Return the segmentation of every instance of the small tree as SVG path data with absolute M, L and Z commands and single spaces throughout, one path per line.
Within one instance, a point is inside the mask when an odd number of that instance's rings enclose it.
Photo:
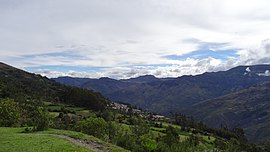
M 1 99 L 0 102 L 0 126 L 10 127 L 13 126 L 19 125 L 20 117 L 20 109 L 18 105 L 14 100 L 10 99 Z
M 107 141 L 108 139 L 108 123 L 102 118 L 87 118 L 89 119 L 78 122 L 76 126 L 77 130 L 85 133 L 102 139 Z
M 139 149 L 138 144 L 137 145 L 136 140 L 134 136 L 133 135 L 126 132 L 125 134 L 121 135 L 120 136 L 117 140 L 117 145 L 126 149 L 134 151 L 138 151 L 136 150 Z
M 49 115 L 45 108 L 43 107 L 36 107 L 35 112 L 34 110 L 33 125 L 33 130 L 36 131 L 41 131 L 47 129 L 49 125 Z
M 121 127 L 119 126 L 120 125 L 114 122 L 108 122 L 108 135 L 110 142 L 115 144 L 116 143 L 118 138 L 122 133 L 123 132 Z
M 109 110 L 104 110 L 101 115 L 102 118 L 106 121 L 112 121 L 113 120 L 113 116 L 112 112 L 108 111 Z
M 169 145 L 170 146 L 174 144 L 174 143 L 178 143 L 179 141 L 179 135 L 177 129 L 169 125 L 166 129 L 166 134 L 163 138 L 165 143 Z
M 131 130 L 134 135 L 135 135 L 137 142 L 139 142 L 140 135 L 141 136 L 145 134 L 149 133 L 150 129 L 148 125 L 140 118 L 138 118 L 134 120 L 137 120 L 135 121 L 133 126 L 131 126 Z
M 140 141 L 141 139 L 141 146 L 145 152 L 151 152 L 156 150 L 157 148 L 157 144 L 155 140 L 150 138 L 146 135 L 142 135 Z

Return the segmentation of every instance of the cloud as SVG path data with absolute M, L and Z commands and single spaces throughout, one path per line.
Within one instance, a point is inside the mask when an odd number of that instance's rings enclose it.
M 174 77 L 186 74 L 197 74 L 208 71 L 224 70 L 237 65 L 269 63 L 270 55 L 269 43 L 270 19 L 269 1 L 265 0 L 204 0 L 200 1 L 190 0 L 170 0 L 166 1 L 158 0 L 114 0 L 93 0 L 89 1 L 81 0 L 48 0 L 44 1 L 38 0 L 27 0 L 23 1 L 12 0 L 8 1 L 0 1 L 0 60 L 12 65 L 52 77 L 60 75 L 71 75 L 68 69 L 56 69 L 52 67 L 77 67 L 70 69 L 78 76 L 94 77 L 105 76 L 116 78 L 123 78 L 132 77 L 144 74 L 153 74 L 159 77 Z M 91 68 L 102 67 L 102 71 L 91 71 L 80 69 L 79 67 L 87 67 Z
M 197 51 L 193 51 L 193 52 L 181 55 L 173 55 L 163 56 L 166 58 L 173 60 L 177 60 L 189 58 L 201 59 L 211 57 L 218 59 L 226 60 L 227 58 L 232 57 L 237 57 L 239 56 L 235 53 L 238 51 L 234 50 L 221 50 L 217 51 L 209 50 L 195 50 Z
M 240 54 L 240 59 L 242 64 L 250 65 L 255 64 L 269 64 L 270 62 L 270 40 L 268 39 L 264 40 L 263 40 L 260 45 L 259 45 L 254 48 L 249 49 L 245 49 L 238 51 L 239 56 Z
M 267 70 L 263 73 L 258 73 L 259 76 L 270 76 L 270 71 L 268 70 Z
M 246 72 L 251 72 L 250 68 L 248 66 L 246 69 Z

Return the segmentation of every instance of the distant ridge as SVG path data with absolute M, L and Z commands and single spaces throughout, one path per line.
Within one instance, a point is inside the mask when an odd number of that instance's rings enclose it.
M 179 111 L 199 102 L 205 100 L 228 94 L 258 84 L 265 82 L 269 82 L 270 78 L 267 74 L 267 70 L 270 70 L 270 65 L 255 65 L 251 66 L 239 66 L 226 71 L 210 72 L 194 76 L 183 76 L 176 78 L 157 78 L 151 75 L 147 75 L 129 79 L 116 80 L 108 78 L 93 79 L 85 78 L 58 77 L 52 80 L 68 85 L 76 86 L 94 90 L 101 93 L 112 100 L 125 102 L 136 105 L 142 108 L 156 111 L 163 114 L 169 115 L 170 112 L 175 111 Z
M 66 84 L 74 84 L 74 81 L 82 82 L 78 86 L 84 88 L 91 89 L 100 92 L 105 96 L 114 101 L 120 101 L 135 105 L 141 108 L 163 114 L 167 116 L 171 116 L 171 112 L 181 112 L 187 114 L 192 114 L 198 116 L 200 112 L 203 113 L 205 105 L 202 106 L 203 111 L 198 105 L 194 111 L 194 106 L 203 103 L 207 100 L 213 100 L 211 103 L 215 101 L 219 97 L 225 96 L 251 87 L 270 82 L 270 65 L 252 65 L 248 66 L 239 66 L 226 71 L 212 72 L 207 72 L 199 75 L 191 76 L 183 76 L 176 78 L 160 79 L 150 75 L 142 76 L 141 77 L 124 80 L 117 80 L 109 79 L 111 80 L 97 79 L 83 79 L 84 82 L 80 81 L 80 78 L 56 78 L 55 81 Z M 204 120 L 209 124 L 216 123 L 215 116 L 211 114 L 209 117 L 205 117 L 212 112 L 210 110 L 199 119 Z M 249 139 L 256 141 L 258 140 L 254 138 L 254 134 L 249 134 Z M 251 128 L 250 126 L 246 126 L 245 129 Z M 233 121 L 234 121 L 234 117 L 229 117 Z M 254 117 L 250 117 L 252 123 Z M 265 136 L 269 137 L 269 136 L 262 133 Z M 210 117 L 213 116 L 213 119 Z
M 269 140 L 270 136 L 270 83 L 264 83 L 259 85 L 258 85 L 242 90 L 232 93 L 213 99 L 198 103 L 192 106 L 192 108 L 188 109 L 189 113 L 193 115 L 197 118 L 204 121 L 209 125 L 213 127 L 220 127 L 221 125 L 231 127 L 231 128 L 236 127 L 244 128 L 246 134 L 250 141 L 257 142 Z
M 143 75 L 145 76 L 141 76 L 134 78 L 127 79 L 123 79 L 120 81 L 126 82 L 141 83 L 146 83 L 155 81 L 159 81 L 161 79 L 154 77 L 156 76 L 150 75 Z

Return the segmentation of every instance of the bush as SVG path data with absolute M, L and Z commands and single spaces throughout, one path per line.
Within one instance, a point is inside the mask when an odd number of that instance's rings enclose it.
M 36 102 L 29 100 L 23 100 L 19 102 L 16 102 L 12 99 L 0 99 L 0 126 L 4 126 L 8 127 L 15 126 L 33 126 L 33 131 L 40 131 L 45 129 L 48 128 L 49 122 L 49 115 L 47 111 L 44 107 L 40 106 Z
M 107 122 L 102 118 L 88 118 L 87 120 L 79 121 L 76 125 L 76 130 L 87 134 L 92 135 L 98 138 L 102 139 L 106 141 L 108 141 L 108 129 L 109 127 Z
M 179 135 L 177 129 L 171 126 L 168 126 L 166 129 L 166 134 L 163 138 L 164 143 L 165 143 L 170 146 L 176 143 L 179 143 Z
M 157 144 L 155 140 L 150 138 L 146 135 L 143 136 L 142 135 L 140 141 L 141 139 L 141 146 L 143 149 L 143 151 L 148 152 L 152 152 L 156 150 L 157 148 Z
M 43 107 L 36 107 L 36 110 L 34 111 L 33 124 L 33 130 L 36 131 L 41 131 L 47 129 L 49 125 L 49 115 L 45 108 Z
M 123 148 L 134 151 L 137 151 L 138 147 L 139 148 L 137 144 L 136 143 L 136 138 L 131 134 L 127 134 L 127 133 L 125 134 L 120 136 L 117 141 L 117 145 L 121 147 L 125 147 Z
M 18 105 L 14 100 L 10 99 L 1 99 L 0 102 L 0 126 L 11 127 L 11 126 L 15 126 L 19 125 L 20 117 L 20 109 Z
M 108 136 L 111 143 L 116 144 L 117 142 L 118 137 L 123 134 L 123 130 L 120 125 L 114 122 L 108 122 Z

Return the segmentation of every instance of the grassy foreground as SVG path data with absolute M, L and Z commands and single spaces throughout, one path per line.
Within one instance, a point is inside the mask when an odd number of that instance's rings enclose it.
M 37 133 L 47 134 L 62 135 L 63 135 L 76 139 L 80 139 L 89 141 L 93 141 L 101 146 L 107 150 L 105 151 L 116 152 L 129 152 L 129 151 L 118 146 L 111 144 L 107 142 L 105 142 L 93 136 L 89 135 L 79 132 L 64 130 L 54 129 L 51 129 Z
M 58 137 L 47 134 L 25 133 L 21 133 L 23 130 L 23 128 L 0 128 L 0 152 L 16 152 L 20 151 L 27 152 L 38 152 L 36 151 L 43 152 L 91 152 L 91 151 L 83 147 L 79 147 L 64 139 L 58 138 Z
M 16 152 L 20 151 L 27 152 L 78 152 L 92 152 L 89 149 L 75 145 L 69 141 L 58 137 L 53 135 L 54 134 L 60 134 L 65 135 L 70 137 L 83 138 L 90 138 L 90 136 L 80 133 L 69 131 L 50 129 L 49 131 L 45 131 L 34 133 L 23 133 L 21 132 L 25 129 L 23 128 L 10 128 L 0 127 L 0 152 Z M 109 147 L 110 151 L 126 151 L 123 149 L 119 148 L 119 147 L 107 144 L 108 145 L 103 145 Z M 102 141 L 98 141 L 96 142 L 100 142 Z M 94 140 L 94 138 L 91 139 Z

